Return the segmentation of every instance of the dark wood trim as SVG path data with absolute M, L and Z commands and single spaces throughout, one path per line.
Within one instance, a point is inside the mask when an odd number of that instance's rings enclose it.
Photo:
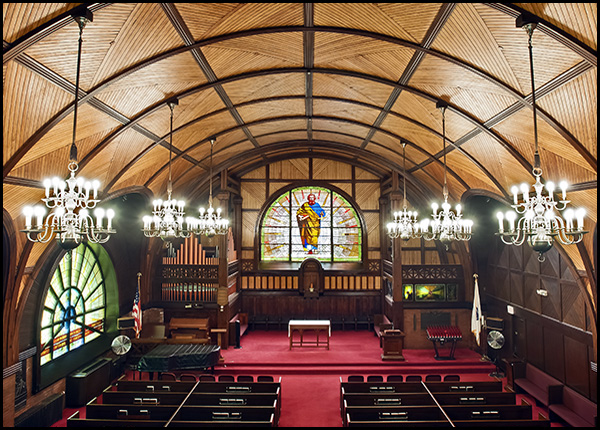
M 19 38 L 14 42 L 5 44 L 3 48 L 3 63 L 5 64 L 9 61 L 14 59 L 24 52 L 28 48 L 41 41 L 48 36 L 52 35 L 57 31 L 74 22 L 72 14 L 75 10 L 81 7 L 81 5 L 70 9 L 58 16 L 48 21 Z M 113 3 L 92 3 L 85 6 L 93 13 Z
M 539 17 L 538 18 L 539 21 L 537 29 L 541 31 L 583 58 L 594 67 L 597 67 L 597 51 L 586 45 L 566 32 L 547 21 Z M 527 11 L 524 9 L 514 4 L 508 3 L 484 3 L 488 6 L 515 18 Z
M 561 322 L 553 318 L 534 312 L 514 303 L 498 298 L 494 296 L 486 295 L 484 300 L 490 305 L 505 309 L 507 305 L 511 305 L 515 311 L 514 316 L 530 321 L 537 325 L 549 327 L 558 334 L 562 334 L 586 345 L 587 346 L 592 346 L 593 344 L 592 333 L 570 325 Z
M 131 73 L 160 60 L 184 52 L 224 40 L 256 34 L 265 34 L 277 32 L 308 31 L 305 27 L 276 27 L 229 34 L 209 39 L 164 53 L 139 64 L 135 65 L 93 89 L 79 101 L 81 105 L 92 98 L 103 88 Z M 310 31 L 333 32 L 358 35 L 410 47 L 418 51 L 422 51 L 459 65 L 501 87 L 522 103 L 526 102 L 518 94 L 492 77 L 470 66 L 444 54 L 423 48 L 415 44 L 375 33 L 332 27 L 311 27 Z M 56 118 L 66 116 L 70 111 L 69 107 L 38 131 L 11 158 L 4 167 L 4 177 L 8 174 L 24 154 L 51 128 L 57 123 Z M 458 111 L 456 113 L 471 122 L 480 129 L 502 144 L 519 162 L 528 164 L 512 146 L 491 130 L 484 127 L 478 120 Z M 110 135 L 102 142 L 90 151 L 86 159 L 82 160 L 83 165 L 97 154 L 107 143 L 106 139 L 111 140 L 127 128 L 131 127 L 156 109 L 147 110 Z M 211 87 L 215 88 L 233 80 L 251 77 L 257 73 L 250 73 L 217 81 L 188 90 L 177 96 L 184 97 L 198 91 Z M 417 90 L 394 83 L 397 88 L 402 88 L 427 99 L 432 97 Z M 360 78 L 391 84 L 387 81 L 370 76 L 361 75 Z M 257 72 L 260 75 L 279 73 L 280 69 Z M 294 70 L 304 73 L 308 71 L 304 68 Z M 351 72 L 343 72 L 342 74 L 351 75 L 356 74 Z

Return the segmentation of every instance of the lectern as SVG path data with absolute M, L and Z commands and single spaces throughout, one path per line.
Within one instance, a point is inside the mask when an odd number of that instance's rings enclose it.
M 382 335 L 382 339 L 383 353 L 381 356 L 382 360 L 405 360 L 402 354 L 404 337 L 405 335 L 401 330 L 395 329 L 390 330 L 385 330 Z

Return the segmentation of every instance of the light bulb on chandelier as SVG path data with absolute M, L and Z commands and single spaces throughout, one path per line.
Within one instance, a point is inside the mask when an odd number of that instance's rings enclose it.
M 68 168 L 71 176 L 65 181 L 58 178 L 44 179 L 45 197 L 41 199 L 51 212 L 44 221 L 46 210 L 43 205 L 27 206 L 22 210 L 25 216 L 25 229 L 20 230 L 27 234 L 29 241 L 45 243 L 55 237 L 61 247 L 68 250 L 76 247 L 82 242 L 105 243 L 115 231 L 112 227 L 112 221 L 115 214 L 112 209 L 104 210 L 96 207 L 101 200 L 97 198 L 100 184 L 97 180 L 90 182 L 75 175 L 79 167 L 77 159 L 76 135 L 82 43 L 82 35 L 85 25 L 93 20 L 93 14 L 85 6 L 74 11 L 72 16 L 79 26 L 79 38 L 75 92 L 73 129 Z M 96 218 L 95 223 L 88 210 L 96 208 L 94 214 Z M 105 216 L 107 221 L 106 228 L 104 224 Z
M 394 212 L 394 220 L 387 224 L 388 232 L 388 236 L 393 239 L 400 237 L 402 240 L 406 241 L 412 238 L 418 238 L 422 236 L 417 218 L 419 214 L 415 211 L 408 211 L 406 201 L 406 168 L 405 149 L 406 143 L 402 142 L 403 152 L 403 169 L 404 187 L 403 210 L 401 211 Z
M 451 241 L 467 241 L 471 239 L 472 233 L 473 221 L 468 219 L 463 219 L 462 206 L 457 204 L 453 213 L 451 206 L 448 202 L 448 194 L 446 166 L 445 123 L 445 111 L 448 106 L 445 102 L 439 101 L 436 106 L 442 113 L 443 143 L 444 165 L 444 180 L 443 191 L 444 201 L 441 206 L 442 210 L 438 212 L 439 206 L 436 202 L 432 203 L 432 220 L 426 219 L 422 220 L 420 224 L 420 230 L 423 238 L 427 240 L 438 240 L 444 244 L 448 251 Z
M 179 238 L 186 238 L 191 236 L 191 230 L 195 222 L 192 218 L 186 218 L 184 227 L 184 213 L 185 202 L 181 200 L 172 199 L 172 186 L 171 167 L 173 127 L 173 121 L 174 107 L 178 104 L 178 100 L 175 98 L 166 101 L 171 110 L 170 123 L 169 167 L 169 173 L 167 187 L 167 200 L 158 199 L 153 201 L 153 207 L 152 216 L 144 216 L 143 221 L 144 225 L 143 230 L 145 237 L 160 237 L 163 241 L 167 243 L 168 255 L 173 256 L 172 240 Z
M 213 147 L 216 139 L 214 136 L 210 138 L 211 145 L 210 156 L 209 191 L 208 209 L 206 211 L 203 207 L 199 209 L 199 218 L 195 220 L 193 230 L 195 234 L 206 236 L 210 238 L 216 235 L 223 235 L 228 232 L 229 222 L 227 218 L 221 218 L 221 208 L 213 209 L 212 202 L 212 169 Z
M 516 26 L 524 28 L 528 34 L 528 45 L 531 77 L 535 148 L 533 174 L 536 180 L 532 186 L 535 192 L 530 194 L 531 186 L 525 183 L 511 188 L 514 203 L 510 206 L 515 210 L 506 213 L 498 212 L 499 231 L 497 233 L 505 244 L 520 246 L 526 241 L 532 249 L 538 253 L 538 259 L 541 263 L 545 260 L 544 253 L 551 249 L 555 239 L 564 245 L 576 244 L 581 241 L 585 233 L 584 226 L 585 209 L 581 208 L 575 210 L 566 208 L 570 202 L 567 198 L 567 181 L 562 181 L 558 184 L 561 191 L 561 199 L 557 202 L 554 196 L 555 184 L 548 180 L 544 185 L 541 180 L 542 174 L 538 143 L 536 104 L 532 44 L 533 32 L 537 25 L 537 20 L 535 16 L 528 14 L 521 14 L 516 21 Z M 522 194 L 523 201 L 519 202 L 519 194 Z M 564 210 L 564 219 L 559 215 Z M 518 215 L 523 215 L 518 220 Z M 573 223 L 576 218 L 577 224 Z

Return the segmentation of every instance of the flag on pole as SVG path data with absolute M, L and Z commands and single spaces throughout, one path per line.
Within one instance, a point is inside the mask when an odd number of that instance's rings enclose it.
M 134 327 L 136 334 L 136 338 L 139 338 L 142 327 L 142 313 L 140 305 L 140 293 L 139 295 L 140 287 L 140 283 L 141 273 L 137 273 L 138 281 L 134 300 L 133 305 L 132 315 L 134 319 Z
M 480 344 L 480 336 L 483 324 L 483 318 L 480 299 L 479 290 L 477 279 L 478 279 L 478 275 L 474 273 L 474 293 L 472 313 L 471 320 L 471 331 L 475 336 L 478 347 Z

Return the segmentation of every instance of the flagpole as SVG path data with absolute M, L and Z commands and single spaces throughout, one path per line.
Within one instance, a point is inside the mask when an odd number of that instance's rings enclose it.
M 480 337 L 482 329 L 483 323 L 483 317 L 482 313 L 480 297 L 478 283 L 478 275 L 473 273 L 474 283 L 474 287 L 473 306 L 471 318 L 471 330 L 475 337 L 477 345 L 480 346 Z

